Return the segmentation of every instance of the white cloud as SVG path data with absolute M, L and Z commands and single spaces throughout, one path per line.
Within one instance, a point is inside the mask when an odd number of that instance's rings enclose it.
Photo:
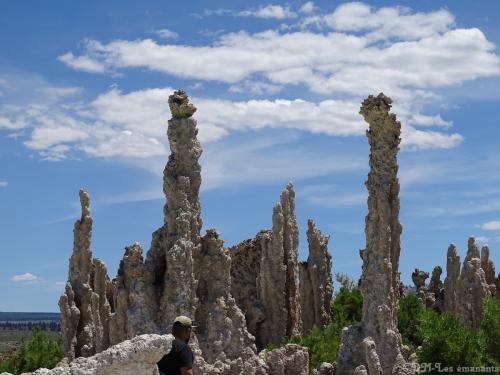
M 0 180 L 0 188 L 6 188 L 8 186 L 8 182 L 3 180 Z
M 485 223 L 479 226 L 481 229 L 486 230 L 493 231 L 500 230 L 500 220 L 494 220 Z
M 283 88 L 282 86 L 268 83 L 264 82 L 254 81 L 247 80 L 240 84 L 233 85 L 229 87 L 229 92 L 240 93 L 248 93 L 256 95 L 262 95 L 269 94 L 271 95 L 279 93 Z
M 199 46 L 160 44 L 149 39 L 132 41 L 118 40 L 105 44 L 95 41 L 86 41 L 83 57 L 90 59 L 98 65 L 110 70 L 143 67 L 180 77 L 204 80 L 210 80 L 235 84 L 260 76 L 278 85 L 304 84 L 314 92 L 326 94 L 339 93 L 363 97 L 374 91 L 384 91 L 399 100 L 404 99 L 409 100 L 412 92 L 420 90 L 429 94 L 435 89 L 458 84 L 480 77 L 487 77 L 500 74 L 500 59 L 495 53 L 495 47 L 479 29 L 452 28 L 452 16 L 446 11 L 412 14 L 401 8 L 383 8 L 377 12 L 390 13 L 390 22 L 380 23 L 391 27 L 389 31 L 399 35 L 401 40 L 393 40 L 374 45 L 372 36 L 364 31 L 358 32 L 358 26 L 364 24 L 363 15 L 354 12 L 351 21 L 345 20 L 339 27 L 347 29 L 347 33 L 334 31 L 329 33 L 305 31 L 293 32 L 280 32 L 269 30 L 252 34 L 243 31 L 225 34 L 211 44 Z M 349 7 L 360 7 L 372 13 L 371 7 L 357 3 Z M 346 6 L 340 6 L 332 15 L 341 14 Z M 183 64 L 171 64 L 174 60 Z M 405 27 L 415 31 L 411 34 Z M 372 29 L 379 25 L 375 21 Z
M 314 12 L 315 8 L 314 4 L 312 1 L 308 1 L 301 6 L 299 10 L 300 13 L 310 14 L 310 13 Z
M 91 73 L 104 73 L 106 69 L 105 68 L 105 64 L 101 63 L 95 59 L 89 56 L 75 56 L 73 53 L 69 52 L 58 57 L 59 60 L 74 69 Z
M 367 37 L 372 40 L 395 38 L 403 40 L 417 40 L 448 31 L 454 25 L 454 17 L 450 12 L 444 9 L 426 13 L 412 13 L 410 8 L 402 7 L 384 7 L 376 10 L 368 5 L 360 2 L 353 2 L 340 5 L 335 11 L 325 17 L 326 24 L 334 29 L 341 31 L 363 31 L 367 32 Z
M 40 280 L 38 277 L 30 273 L 24 273 L 26 274 L 14 275 L 11 279 L 11 281 L 14 282 L 35 282 Z
M 270 5 L 263 6 L 256 10 L 246 10 L 236 13 L 237 16 L 244 17 L 251 17 L 262 18 L 279 19 L 294 18 L 298 15 L 287 7 L 282 7 L 284 6 L 270 4 Z
M 73 102 L 64 97 L 54 103 L 32 104 L 7 107 L 5 115 L 26 130 L 27 137 L 20 135 L 26 147 L 39 153 L 46 160 L 61 160 L 75 152 L 81 152 L 90 157 L 144 158 L 167 155 L 167 144 L 165 134 L 166 121 L 170 118 L 167 102 L 168 96 L 173 92 L 172 88 L 145 89 L 125 93 L 114 87 L 89 102 Z M 200 141 L 206 143 L 218 141 L 233 132 L 254 131 L 270 128 L 284 128 L 334 136 L 363 136 L 367 125 L 359 115 L 359 102 L 355 100 L 324 100 L 317 103 L 301 99 L 250 100 L 236 101 L 193 97 L 192 101 L 198 108 L 197 115 Z M 418 130 L 409 125 L 403 125 L 403 146 L 407 148 L 423 149 L 452 147 L 461 141 L 461 135 Z M 18 128 L 10 127 L 11 131 Z
M 164 28 L 165 29 L 160 29 L 155 31 L 155 34 L 164 39 L 177 39 L 179 36 L 177 32 Z

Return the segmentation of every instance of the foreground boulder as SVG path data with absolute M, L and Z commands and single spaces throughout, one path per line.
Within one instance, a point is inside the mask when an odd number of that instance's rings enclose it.
M 88 358 L 80 357 L 68 364 L 66 361 L 64 365 L 51 370 L 45 369 L 38 369 L 31 375 L 147 375 L 158 374 L 158 370 L 156 364 L 164 355 L 170 351 L 174 337 L 170 335 L 145 334 L 123 342 L 108 349 L 100 353 Z

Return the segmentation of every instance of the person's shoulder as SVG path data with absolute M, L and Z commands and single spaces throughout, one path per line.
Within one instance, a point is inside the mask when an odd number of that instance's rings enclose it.
M 192 351 L 189 345 L 187 344 L 181 340 L 177 338 L 175 338 L 172 344 L 173 349 L 174 347 L 179 350 L 187 350 Z

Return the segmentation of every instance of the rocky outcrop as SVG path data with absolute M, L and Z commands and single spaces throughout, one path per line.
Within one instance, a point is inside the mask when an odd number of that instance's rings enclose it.
M 247 350 L 251 353 L 256 354 L 255 339 L 247 330 L 244 316 L 231 294 L 231 259 L 227 250 L 215 229 L 208 229 L 202 240 L 201 252 L 195 259 L 195 272 L 198 283 L 197 295 L 199 300 L 199 306 L 196 311 L 196 321 L 198 326 L 196 330 L 203 356 L 208 363 L 214 363 L 218 361 L 222 363 L 237 359 Z
M 457 291 L 460 278 L 460 258 L 457 254 L 457 249 L 454 244 L 450 244 L 447 251 L 447 275 L 444 282 L 444 311 L 453 312 L 455 311 L 457 303 Z
M 500 300 L 500 271 L 498 275 L 499 276 L 497 276 L 495 284 L 496 284 L 496 298 L 499 298 Z
M 331 256 L 328 252 L 328 246 L 329 236 L 325 236 L 317 229 L 313 220 L 308 220 L 308 226 L 307 235 L 309 247 L 309 256 L 307 261 L 299 263 L 301 309 L 302 313 L 303 333 L 306 334 L 315 326 L 321 329 L 325 327 L 330 321 L 330 315 L 333 290 L 333 282 L 332 273 Z
M 411 276 L 414 284 L 416 288 L 417 293 L 425 288 L 426 279 L 430 278 L 429 277 L 429 272 L 422 271 L 417 268 L 418 269 L 415 269 Z
M 482 317 L 482 307 L 484 299 L 492 295 L 496 292 L 496 287 L 494 284 L 494 272 L 492 276 L 491 269 L 494 266 L 489 259 L 489 249 L 485 246 L 480 253 L 474 238 L 470 237 L 468 240 L 468 250 L 461 269 L 460 266 L 460 258 L 457 254 L 457 249 L 453 244 L 448 248 L 447 275 L 444 284 L 444 297 L 443 310 L 450 312 L 461 322 L 468 327 L 475 329 L 479 328 Z M 493 283 L 489 284 L 486 277 L 486 271 L 489 272 L 489 278 Z
M 116 306 L 115 313 L 112 315 L 110 325 L 110 340 L 113 345 L 139 334 L 160 332 L 155 323 L 156 310 L 154 305 L 155 297 L 153 292 L 151 275 L 147 272 L 143 260 L 141 244 L 136 243 L 133 245 L 125 248 L 125 253 L 123 259 L 121 260 L 117 276 L 115 280 L 116 290 Z
M 295 212 L 295 193 L 291 181 L 280 196 L 280 201 L 273 207 L 272 222 L 272 230 L 261 230 L 254 239 L 244 241 L 229 249 L 233 261 L 231 273 L 234 284 L 232 289 L 237 303 L 243 309 L 249 330 L 256 338 L 257 348 L 261 349 L 270 343 L 278 344 L 285 336 L 290 337 L 300 335 L 302 331 L 302 317 L 298 279 L 299 279 L 298 252 L 298 228 Z M 313 305 L 307 307 L 313 310 Z
M 489 247 L 486 245 L 481 248 L 481 267 L 485 274 L 486 283 L 488 284 L 490 289 L 490 293 L 494 296 L 496 295 L 496 283 L 495 270 L 495 266 L 493 262 L 489 257 L 490 254 Z
M 428 294 L 432 297 L 428 298 L 434 301 L 430 307 L 431 307 L 439 311 L 443 311 L 444 299 L 444 285 L 442 281 L 441 282 L 442 268 L 439 266 L 435 266 L 432 272 L 431 280 L 427 288 Z
M 456 293 L 455 317 L 468 327 L 475 329 L 479 329 L 482 317 L 482 308 L 484 299 L 491 295 L 490 288 L 486 281 L 485 273 L 481 267 L 481 261 L 478 248 L 473 237 L 468 240 L 468 249 L 467 254 L 464 260 Z
M 90 214 L 90 199 L 88 193 L 83 188 L 80 192 L 80 200 L 82 213 L 80 219 L 76 221 L 74 228 L 74 240 L 73 251 L 69 261 L 68 281 L 64 292 L 59 301 L 61 316 L 61 326 L 65 356 L 70 360 L 80 356 L 90 356 L 103 350 L 109 345 L 109 323 L 112 304 L 108 301 L 113 298 L 113 288 L 110 284 L 105 265 L 102 261 L 92 258 L 91 244 L 92 232 L 92 218 Z
M 260 284 L 259 280 L 260 274 L 260 268 L 262 253 L 262 249 L 266 242 L 270 237 L 270 231 L 260 231 L 254 239 L 250 239 L 243 241 L 235 246 L 228 249 L 231 259 L 231 293 L 244 313 L 248 330 L 255 336 L 257 348 L 261 350 L 264 346 L 258 334 L 261 328 L 261 325 L 265 318 L 262 303 L 260 300 Z
M 309 375 L 309 357 L 307 349 L 294 344 L 288 344 L 283 347 L 274 350 L 267 354 L 266 358 L 266 362 L 269 368 L 268 373 L 270 375 Z
M 371 375 L 378 374 L 405 374 L 411 372 L 403 355 L 402 340 L 397 328 L 396 319 L 398 304 L 400 282 L 399 275 L 400 237 L 402 230 L 399 220 L 399 189 L 397 157 L 400 140 L 401 125 L 394 114 L 389 113 L 391 105 L 391 99 L 380 93 L 377 97 L 370 96 L 363 102 L 360 112 L 369 125 L 367 135 L 370 146 L 370 170 L 366 184 L 369 193 L 368 200 L 368 214 L 365 221 L 366 249 L 359 251 L 363 262 L 360 288 L 363 298 L 362 322 L 358 325 L 343 329 L 337 368 L 339 374 L 367 373 Z
M 162 357 L 170 351 L 171 345 L 173 340 L 173 336 L 151 334 L 138 336 L 130 340 L 123 342 L 89 358 L 79 358 L 64 366 L 55 368 L 51 370 L 44 369 L 40 369 L 34 372 L 33 375 L 143 375 L 158 374 L 158 370 L 156 364 Z
M 199 193 L 201 182 L 201 167 L 198 161 L 201 154 L 201 146 L 197 139 L 196 121 L 191 117 L 196 110 L 184 92 L 178 91 L 168 98 L 172 115 L 167 131 L 171 152 L 164 172 L 163 189 L 168 201 L 164 207 L 164 223 L 153 235 L 151 246 L 144 261 L 142 247 L 137 243 L 126 248 L 116 279 L 110 282 L 103 263 L 97 259 L 93 260 L 90 248 L 92 221 L 88 207 L 88 195 L 81 191 L 82 217 L 75 225 L 75 245 L 70 264 L 69 281 L 60 302 L 67 357 L 71 364 L 87 363 L 89 368 L 94 368 L 95 360 L 74 357 L 88 357 L 114 344 L 101 359 L 116 351 L 132 337 L 146 333 L 169 332 L 175 316 L 184 315 L 195 317 L 198 326 L 190 344 L 195 354 L 194 374 L 248 374 L 262 375 L 279 373 L 280 365 L 267 361 L 257 354 L 255 339 L 246 328 L 248 319 L 259 333 L 275 330 L 271 323 L 283 322 L 278 341 L 285 335 L 301 333 L 301 320 L 297 277 L 298 231 L 295 214 L 293 185 L 288 185 L 275 209 L 272 231 L 261 231 L 256 239 L 238 247 L 235 251 L 235 267 L 231 266 L 231 256 L 216 231 L 210 228 L 202 238 L 200 232 L 202 226 Z M 270 353 L 270 357 L 282 363 L 284 371 L 300 374 L 308 372 L 306 350 L 296 346 Z M 139 369 L 142 359 L 136 356 L 137 363 L 130 365 L 130 369 L 123 369 L 121 358 L 115 362 L 124 371 L 139 373 L 151 373 L 152 369 L 149 365 Z M 276 279 L 281 283 L 278 289 L 280 313 L 262 319 L 277 306 L 272 294 Z M 246 318 L 236 301 L 247 299 Z M 233 277 L 235 284 L 236 300 L 231 294 Z
M 433 308 L 442 312 L 444 300 L 444 293 L 443 284 L 440 279 L 442 272 L 441 266 L 436 266 L 433 270 L 431 280 L 428 286 L 425 285 L 425 280 L 429 277 L 429 273 L 421 270 L 417 269 L 412 273 L 412 281 L 414 282 L 416 289 L 416 294 L 424 305 L 428 308 Z

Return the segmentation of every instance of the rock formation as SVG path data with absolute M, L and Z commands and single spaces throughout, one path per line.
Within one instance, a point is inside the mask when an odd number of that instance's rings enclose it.
M 415 269 L 411 276 L 414 284 L 416 288 L 417 293 L 425 288 L 426 279 L 430 278 L 429 277 L 429 272 L 422 271 L 417 268 L 418 269 Z
M 90 214 L 90 201 L 88 193 L 84 190 L 80 190 L 80 200 L 82 213 L 80 219 L 76 221 L 74 228 L 74 242 L 73 251 L 69 263 L 68 281 L 59 302 L 61 313 L 61 327 L 66 357 L 70 360 L 80 356 L 90 356 L 103 350 L 109 345 L 109 321 L 113 304 L 108 301 L 113 298 L 113 288 L 110 284 L 105 265 L 102 261 L 92 258 L 91 244 L 92 230 L 92 218 Z
M 247 350 L 250 355 L 256 354 L 255 339 L 247 330 L 244 316 L 231 294 L 231 276 L 230 271 L 231 259 L 227 250 L 223 247 L 223 243 L 215 229 L 208 229 L 202 240 L 201 253 L 195 258 L 195 271 L 198 282 L 199 280 L 197 294 L 200 302 L 196 314 L 196 321 L 198 326 L 196 330 L 203 356 L 207 362 L 214 363 L 218 361 L 222 363 L 237 359 Z
M 261 331 L 261 325 L 265 318 L 264 309 L 260 300 L 260 284 L 259 280 L 262 249 L 270 239 L 270 231 L 261 231 L 256 235 L 255 239 L 249 239 L 241 242 L 235 246 L 230 248 L 229 251 L 232 261 L 231 266 L 231 293 L 244 313 L 248 330 L 255 336 L 257 348 L 262 349 L 264 346 L 258 333 Z
M 285 336 L 296 336 L 302 334 L 302 314 L 298 281 L 299 277 L 298 256 L 298 228 L 295 212 L 295 194 L 291 181 L 280 196 L 280 201 L 273 207 L 272 222 L 272 230 L 261 230 L 254 239 L 244 241 L 229 249 L 233 261 L 231 271 L 233 282 L 232 292 L 239 306 L 243 309 L 249 330 L 256 338 L 257 347 L 261 349 L 270 343 L 278 344 Z M 312 312 L 313 306 L 307 306 Z
M 494 296 L 496 295 L 496 283 L 495 270 L 495 266 L 493 262 L 489 257 L 489 247 L 485 244 L 481 249 L 481 267 L 485 274 L 486 283 L 488 284 L 490 289 L 490 293 Z
M 396 319 L 398 304 L 400 282 L 398 269 L 399 265 L 401 226 L 399 222 L 399 190 L 397 154 L 399 148 L 401 125 L 394 114 L 390 114 L 391 99 L 380 93 L 377 97 L 370 96 L 363 102 L 360 112 L 369 125 L 367 133 L 371 151 L 370 156 L 370 170 L 366 184 L 369 193 L 368 202 L 368 214 L 365 221 L 366 249 L 359 251 L 363 262 L 360 289 L 363 296 L 362 320 L 360 325 L 344 328 L 337 366 L 338 374 L 368 373 L 369 375 L 382 374 L 386 375 L 412 373 L 402 353 L 408 352 L 402 347 L 402 340 L 397 328 Z
M 110 343 L 115 344 L 140 334 L 160 332 L 157 328 L 154 319 L 156 315 L 155 307 L 153 303 L 155 296 L 151 287 L 153 281 L 143 262 L 142 251 L 141 245 L 137 243 L 131 246 L 126 247 L 124 256 L 120 264 L 115 282 L 116 288 L 116 306 L 115 311 L 111 318 L 110 327 Z
M 485 273 L 481 267 L 481 261 L 478 248 L 473 237 L 468 239 L 468 249 L 467 254 L 464 260 L 456 293 L 455 315 L 457 319 L 467 326 L 475 329 L 479 329 L 482 317 L 482 310 L 483 300 L 487 297 L 491 295 L 489 286 L 486 281 Z
M 330 315 L 333 290 L 333 281 L 331 267 L 331 256 L 328 252 L 328 246 L 329 236 L 325 236 L 316 228 L 313 220 L 308 220 L 308 228 L 307 235 L 309 246 L 309 256 L 307 261 L 299 263 L 301 309 L 302 313 L 303 333 L 306 334 L 315 326 L 319 328 L 324 328 L 330 321 Z
M 290 337 L 300 335 L 302 331 L 302 324 L 298 283 L 298 227 L 295 214 L 295 194 L 291 181 L 280 196 L 280 201 L 273 207 L 272 224 L 272 230 L 263 241 L 260 273 L 259 275 L 260 291 L 259 295 L 266 319 L 262 322 L 261 329 L 258 334 L 263 345 L 270 343 L 277 343 L 285 336 Z
M 442 269 L 440 266 L 436 266 L 433 270 L 431 280 L 428 286 L 425 285 L 425 280 L 429 277 L 429 273 L 421 270 L 417 269 L 412 273 L 412 281 L 414 282 L 416 289 L 416 294 L 424 305 L 428 308 L 433 308 L 442 312 L 444 300 L 444 293 L 443 284 L 440 279 L 442 273 Z
M 441 282 L 442 269 L 440 266 L 436 266 L 432 272 L 431 280 L 427 288 L 429 297 L 427 298 L 432 301 L 431 307 L 439 311 L 443 311 L 444 299 L 444 285 L 442 281 Z
M 458 285 L 460 277 L 460 258 L 457 254 L 457 249 L 454 244 L 450 244 L 448 248 L 447 255 L 447 275 L 444 282 L 444 311 L 453 312 L 455 311 L 457 303 L 457 294 Z
M 170 351 L 171 345 L 173 340 L 173 336 L 169 335 L 162 336 L 154 334 L 138 336 L 128 341 L 123 342 L 89 358 L 78 358 L 70 363 L 50 370 L 46 369 L 38 369 L 32 375 L 149 375 L 158 374 L 158 370 L 156 364 L 164 355 Z
M 169 332 L 176 315 L 194 316 L 199 326 L 191 341 L 195 357 L 194 374 L 249 374 L 259 375 L 288 373 L 308 374 L 308 351 L 295 345 L 269 353 L 270 362 L 257 354 L 255 339 L 248 331 L 245 316 L 236 301 L 249 297 L 247 314 L 255 329 L 262 333 L 276 329 L 272 325 L 283 321 L 278 342 L 285 335 L 301 334 L 301 317 L 297 281 L 298 229 L 295 217 L 294 189 L 290 183 L 275 208 L 273 218 L 273 231 L 263 231 L 257 236 L 258 244 L 250 242 L 257 252 L 234 251 L 235 267 L 231 266 L 231 257 L 215 229 L 209 229 L 204 237 L 199 236 L 202 224 L 199 196 L 201 181 L 201 167 L 198 161 L 201 154 L 201 146 L 197 139 L 196 119 L 190 118 L 196 110 L 184 92 L 178 91 L 169 97 L 169 104 L 172 114 L 167 133 L 171 151 L 164 173 L 163 189 L 167 199 L 164 209 L 164 225 L 153 233 L 151 247 L 144 261 L 141 246 L 137 243 L 126 248 L 115 281 L 110 282 L 103 263 L 97 259 L 93 260 L 90 248 L 92 222 L 89 211 L 88 195 L 81 191 L 82 217 L 75 225 L 75 245 L 70 264 L 69 280 L 60 302 L 66 355 L 71 364 L 94 363 L 91 359 L 73 359 L 77 357 L 87 357 L 117 343 L 98 358 L 103 358 L 124 344 L 124 340 L 143 334 Z M 250 281 L 248 285 L 237 293 L 236 300 L 231 294 L 232 277 L 235 285 L 240 286 Z M 272 293 L 276 285 L 280 285 L 277 295 Z M 240 271 L 248 265 L 252 269 Z M 233 275 L 242 275 L 241 281 Z M 258 317 L 260 307 L 263 315 Z M 279 296 L 278 304 L 274 296 Z
M 293 344 L 288 344 L 283 347 L 274 350 L 267 354 L 266 361 L 269 367 L 268 373 L 271 375 L 309 375 L 309 368 L 308 364 L 309 358 L 307 349 Z
M 499 276 L 497 276 L 495 284 L 496 284 L 496 298 L 499 298 L 500 300 L 500 271 L 498 275 Z
M 484 299 L 496 293 L 496 289 L 494 277 L 494 265 L 489 259 L 489 250 L 486 246 L 481 250 L 481 255 L 473 237 L 468 238 L 468 250 L 461 269 L 460 268 L 460 258 L 457 254 L 456 246 L 452 244 L 448 249 L 447 274 L 444 284 L 444 297 L 443 310 L 453 313 L 458 320 L 468 327 L 478 329 L 480 325 L 482 317 L 482 307 Z M 488 276 L 490 283 L 487 282 L 486 272 L 488 272 Z

